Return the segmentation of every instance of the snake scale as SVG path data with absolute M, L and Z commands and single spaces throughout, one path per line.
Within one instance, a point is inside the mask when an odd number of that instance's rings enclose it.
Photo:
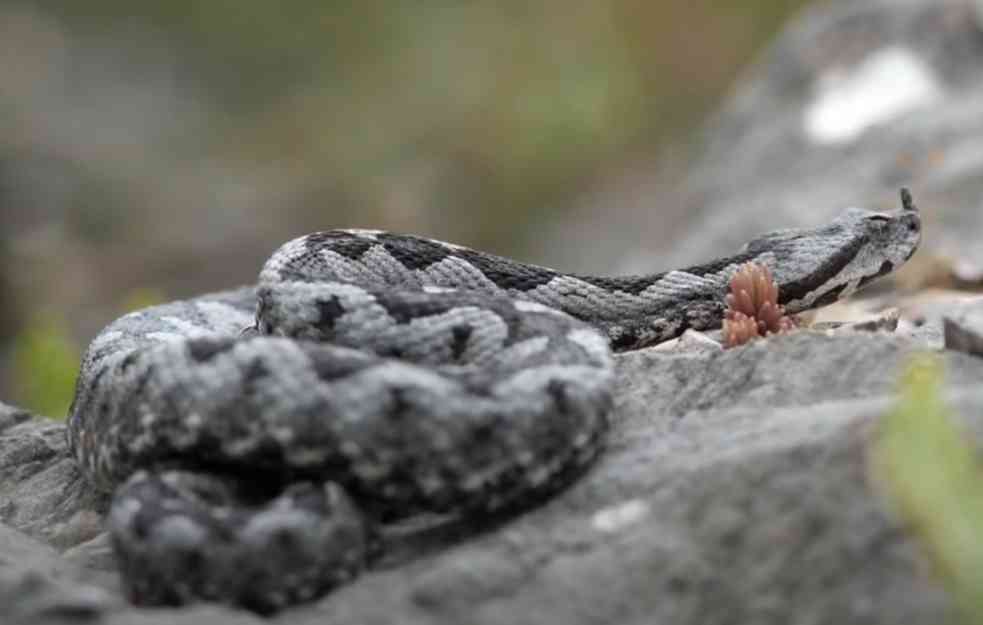
M 688 328 L 702 330 L 720 327 L 729 278 L 742 262 L 768 265 L 779 287 L 780 301 L 791 314 L 833 302 L 896 268 L 912 256 L 920 241 L 920 215 L 905 190 L 901 209 L 887 213 L 852 208 L 821 228 L 776 231 L 756 238 L 737 253 L 699 266 L 650 275 L 617 277 L 574 276 L 429 239 L 369 230 L 327 231 L 286 242 L 266 263 L 255 286 L 157 306 L 128 314 L 109 325 L 92 341 L 83 359 L 68 428 L 69 445 L 83 474 L 95 487 L 113 494 L 107 521 L 128 597 L 142 604 L 178 604 L 195 599 L 226 601 L 266 612 L 315 597 L 355 576 L 365 565 L 375 526 L 424 512 L 475 515 L 532 504 L 570 482 L 603 449 L 614 378 L 612 352 L 641 348 L 678 336 Z

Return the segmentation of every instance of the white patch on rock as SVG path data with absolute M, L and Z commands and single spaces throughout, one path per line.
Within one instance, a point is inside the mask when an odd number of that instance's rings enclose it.
M 717 352 L 723 350 L 723 345 L 718 341 L 704 333 L 691 329 L 687 329 L 679 338 L 674 347 L 677 351 L 708 352 Z
M 649 504 L 640 499 L 633 499 L 617 505 L 602 509 L 594 514 L 592 518 L 592 524 L 595 529 L 602 532 L 611 533 L 619 531 L 644 519 L 650 512 Z
M 846 71 L 838 70 L 826 72 L 819 78 L 815 98 L 806 110 L 804 122 L 807 135 L 816 143 L 833 144 L 852 141 L 871 127 L 889 122 L 911 111 L 926 107 L 941 99 L 943 90 L 930 67 L 911 51 L 899 46 L 891 46 L 873 53 L 858 65 Z

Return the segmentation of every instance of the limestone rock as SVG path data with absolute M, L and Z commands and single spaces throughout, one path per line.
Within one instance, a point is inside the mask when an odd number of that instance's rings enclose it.
M 977 356 L 983 356 L 983 297 L 976 300 L 962 305 L 944 318 L 944 339 L 946 348 L 960 351 Z
M 455 523 L 403 541 L 389 537 L 401 554 L 317 602 L 281 613 L 273 620 L 353 623 L 740 623 L 835 622 L 840 623 L 937 623 L 950 613 L 943 591 L 926 576 L 926 564 L 866 482 L 865 452 L 873 424 L 890 405 L 901 368 L 923 344 L 882 332 L 831 336 L 798 331 L 729 350 L 662 351 L 644 350 L 619 356 L 618 398 L 609 448 L 597 465 L 564 493 L 521 515 L 474 524 Z M 74 606 L 90 620 L 96 611 L 109 622 L 123 614 L 169 614 L 128 608 L 105 570 L 108 558 L 104 556 L 59 558 L 52 548 L 32 541 L 16 548 L 37 550 L 35 563 L 0 546 L 0 562 L 28 562 L 11 577 L 9 564 L 0 568 L 0 594 L 19 592 L 26 574 L 43 581 L 48 604 Z M 18 486 L 43 475 L 69 493 L 79 478 L 70 467 L 49 475 L 31 450 L 48 450 L 31 439 L 50 437 L 61 425 L 19 418 L 0 437 L 0 463 L 14 470 L 2 473 L 0 493 L 18 492 L 16 523 L 64 549 L 64 533 L 51 529 L 76 515 L 85 498 L 77 495 L 59 500 Z M 983 392 L 978 392 L 983 360 L 956 352 L 943 353 L 956 410 L 983 436 Z M 174 612 L 178 619 L 205 609 L 212 618 L 252 618 L 220 607 L 194 607 Z M 85 572 L 89 579 L 59 573 L 59 567 Z M 64 461 L 56 452 L 43 461 L 53 468 Z
M 683 236 L 652 258 L 639 258 L 634 269 L 683 266 L 714 257 L 721 250 L 735 249 L 755 235 L 779 227 L 811 226 L 827 221 L 847 206 L 896 209 L 899 186 L 910 186 L 926 222 L 926 238 L 914 264 L 943 253 L 961 266 L 983 266 L 983 248 L 977 243 L 983 227 L 983 179 L 978 175 L 983 162 L 983 75 L 977 70 L 983 63 L 983 33 L 972 2 L 924 0 L 841 0 L 812 6 L 791 23 L 737 86 L 734 93 L 704 131 L 704 149 L 684 180 L 682 192 L 686 213 L 694 216 Z

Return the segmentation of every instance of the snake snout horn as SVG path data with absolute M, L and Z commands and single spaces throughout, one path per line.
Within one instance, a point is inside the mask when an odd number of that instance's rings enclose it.
M 900 193 L 902 207 L 904 211 L 918 212 L 918 208 L 914 203 L 913 198 L 909 189 L 905 188 L 901 188 Z

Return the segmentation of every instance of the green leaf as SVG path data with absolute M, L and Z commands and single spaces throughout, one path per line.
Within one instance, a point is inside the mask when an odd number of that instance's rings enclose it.
M 882 421 L 871 448 L 871 466 L 875 482 L 931 558 L 935 571 L 950 592 L 968 624 L 983 625 L 983 483 L 980 466 L 972 438 L 955 423 L 942 397 L 942 368 L 937 359 L 927 355 L 916 358 L 903 376 L 900 402 Z

